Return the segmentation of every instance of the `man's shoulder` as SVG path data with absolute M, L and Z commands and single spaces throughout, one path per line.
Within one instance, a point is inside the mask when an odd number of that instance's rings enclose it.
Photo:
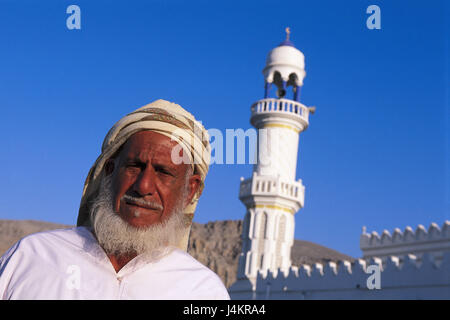
M 84 227 L 73 227 L 71 228 L 57 229 L 38 232 L 26 236 L 19 241 L 27 245 L 40 242 L 44 243 L 56 241 L 61 241 L 71 243 L 73 244 L 82 243 L 82 240 L 89 236 L 90 231 Z
M 14 244 L 0 259 L 0 299 L 31 298 L 57 298 L 64 290 L 68 267 L 73 265 L 80 266 L 86 261 L 83 251 L 83 242 L 89 236 L 87 228 L 69 228 L 44 231 L 31 234 L 24 237 Z
M 5 254 L 2 258 L 12 254 L 13 252 L 22 251 L 35 251 L 36 253 L 40 253 L 47 248 L 52 248 L 52 251 L 55 247 L 62 246 L 82 247 L 85 239 L 89 237 L 90 231 L 84 227 L 71 227 L 73 228 L 58 229 L 43 231 L 28 235 L 22 238 L 13 245 Z

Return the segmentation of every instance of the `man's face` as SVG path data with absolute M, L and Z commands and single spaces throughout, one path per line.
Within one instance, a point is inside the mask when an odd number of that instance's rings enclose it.
M 146 227 L 164 221 L 176 210 L 183 209 L 192 199 L 200 184 L 200 175 L 189 175 L 189 164 L 174 164 L 171 159 L 172 149 L 178 144 L 168 137 L 152 131 L 141 131 L 131 136 L 124 145 L 122 150 L 115 160 L 109 160 L 105 166 L 106 174 L 112 174 L 113 202 L 113 210 L 120 215 L 123 220 L 136 227 Z

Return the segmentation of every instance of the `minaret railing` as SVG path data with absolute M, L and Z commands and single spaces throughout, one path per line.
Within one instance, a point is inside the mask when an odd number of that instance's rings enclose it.
M 257 114 L 264 113 L 272 113 L 276 112 L 287 113 L 298 116 L 308 123 L 309 113 L 309 108 L 299 102 L 293 100 L 285 99 L 281 99 L 267 98 L 258 101 L 253 104 L 251 108 L 252 116 Z

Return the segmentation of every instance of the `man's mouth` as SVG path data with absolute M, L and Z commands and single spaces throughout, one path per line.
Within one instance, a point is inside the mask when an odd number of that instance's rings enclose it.
M 145 209 L 162 211 L 164 209 L 163 208 L 160 204 L 143 200 L 143 199 L 133 197 L 128 195 L 124 195 L 121 200 L 124 200 L 126 204 L 135 206 L 140 207 Z

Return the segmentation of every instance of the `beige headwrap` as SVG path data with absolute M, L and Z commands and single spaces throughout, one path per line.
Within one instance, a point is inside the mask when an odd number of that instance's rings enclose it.
M 190 204 L 185 209 L 185 215 L 188 227 L 185 235 L 182 241 L 179 245 L 180 249 L 187 250 L 190 228 L 197 203 L 203 189 L 205 178 L 209 169 L 210 157 L 211 152 L 208 133 L 200 122 L 196 121 L 194 116 L 178 105 L 164 100 L 158 100 L 140 108 L 124 117 L 113 126 L 105 137 L 102 147 L 102 152 L 90 170 L 85 182 L 79 212 L 77 223 L 78 226 L 90 226 L 90 206 L 92 202 L 98 194 L 99 189 L 104 173 L 103 167 L 107 160 L 113 156 L 116 152 L 127 140 L 132 135 L 140 131 L 147 130 L 157 132 L 166 136 L 179 143 L 182 148 L 186 150 L 194 169 L 194 173 L 201 176 L 201 185 L 197 193 Z

